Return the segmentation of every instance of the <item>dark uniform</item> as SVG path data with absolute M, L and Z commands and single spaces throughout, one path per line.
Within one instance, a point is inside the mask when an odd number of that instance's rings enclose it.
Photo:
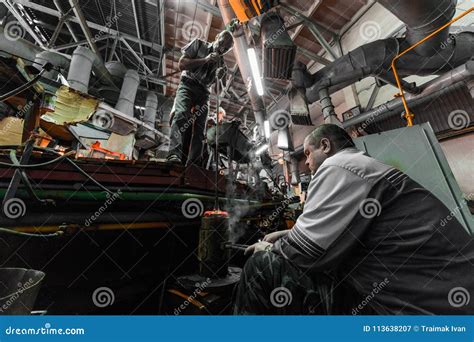
M 203 142 L 208 111 L 209 88 L 216 78 L 216 71 L 219 66 L 225 67 L 223 57 L 220 57 L 218 62 L 209 62 L 192 70 L 182 70 L 180 83 L 177 89 L 175 100 L 175 112 L 172 121 L 171 127 L 170 146 L 169 155 L 175 155 L 185 162 L 187 156 L 187 164 L 192 163 L 200 164 L 202 155 Z M 195 59 L 204 58 L 214 51 L 213 44 L 199 39 L 195 39 L 181 49 L 184 57 Z
M 308 190 L 308 198 L 302 214 L 288 234 L 275 242 L 271 251 L 254 253 L 245 266 L 237 294 L 235 310 L 237 314 L 254 313 L 284 313 L 305 314 L 309 313 L 396 314 L 474 314 L 474 249 L 474 242 L 472 237 L 443 203 L 430 192 L 400 171 L 369 157 L 355 148 L 347 148 L 326 159 L 311 180 Z M 342 288 L 351 290 L 356 296 L 345 312 L 340 312 L 334 303 Z M 281 307 L 271 294 L 276 289 L 285 292 L 292 299 L 289 304 Z M 314 292 L 318 293 L 318 298 L 314 299 Z

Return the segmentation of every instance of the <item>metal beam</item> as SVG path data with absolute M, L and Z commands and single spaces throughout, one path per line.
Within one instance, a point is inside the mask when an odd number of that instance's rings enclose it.
M 329 65 L 331 62 L 331 61 L 306 49 L 298 46 L 297 49 L 300 52 L 307 57 L 318 63 L 325 65 Z
M 53 2 L 59 12 L 60 16 L 60 18 L 65 18 L 67 15 L 67 21 L 66 19 L 65 24 L 69 31 L 72 37 L 75 42 L 79 41 L 79 40 L 74 31 L 69 21 L 69 15 L 66 14 L 62 8 L 60 3 L 59 0 L 53 0 Z
M 143 56 L 143 49 L 141 41 L 140 31 L 138 22 L 137 13 L 136 9 L 135 0 L 131 0 L 132 10 L 134 18 L 135 26 L 137 34 L 137 37 L 139 41 L 139 45 L 140 51 L 141 56 Z
M 160 53 L 163 51 L 163 47 L 159 44 L 155 43 L 145 40 L 139 40 L 138 38 L 128 34 L 119 32 L 111 28 L 101 25 L 95 23 L 90 21 L 86 21 L 88 27 L 100 31 L 107 32 L 112 35 L 119 35 L 125 39 L 132 42 L 139 43 L 141 42 L 143 45 L 149 47 L 154 50 Z M 51 8 L 44 6 L 40 5 L 29 0 L 0 0 L 1 2 L 9 1 L 13 3 L 17 3 L 43 13 L 60 18 L 61 16 L 60 12 Z M 79 24 L 79 20 L 75 17 L 71 17 L 70 20 L 71 21 Z
M 372 92 L 368 101 L 367 105 L 364 110 L 365 111 L 372 109 L 375 102 L 377 96 L 379 92 L 380 88 L 377 84 L 374 84 L 374 88 Z
M 214 16 L 221 18 L 222 16 L 220 12 L 218 6 L 217 8 L 216 3 L 214 0 L 211 4 L 205 0 L 185 0 L 184 3 L 188 2 L 198 6 L 198 7 L 211 14 Z
M 137 14 L 135 0 L 131 0 L 132 10 L 134 18 L 135 26 L 137 34 L 137 38 L 139 39 L 140 59 L 142 60 L 142 65 L 146 65 L 146 63 L 144 59 L 143 58 L 144 52 L 143 54 L 143 49 L 141 41 L 140 31 L 139 27 Z M 148 81 L 146 81 L 147 88 L 149 86 L 148 83 Z
M 1 1 L 13 15 L 15 18 L 21 25 L 33 38 L 38 44 L 38 45 L 44 49 L 47 49 L 47 46 L 45 44 L 27 22 L 14 6 L 14 1 L 10 0 L 1 0 Z
M 305 15 L 306 17 L 310 18 L 321 4 L 322 0 L 317 0 L 319 1 L 315 1 L 306 12 Z M 291 39 L 294 41 L 303 29 L 303 25 L 298 26 L 295 31 L 291 36 Z M 304 22 L 305 22 L 305 20 L 301 20 Z
M 92 51 L 100 58 L 101 58 L 100 53 L 96 46 L 92 36 L 91 32 L 87 23 L 84 15 L 77 0 L 69 0 L 69 3 L 79 22 L 79 24 Z
M 308 23 L 308 28 L 313 35 L 321 45 L 323 48 L 334 60 L 338 58 L 338 56 L 333 50 L 322 34 L 319 30 L 314 24 L 310 23 Z
M 124 37 L 120 37 L 120 39 L 122 42 L 137 60 L 144 68 L 149 74 L 153 74 L 153 72 L 147 65 L 139 55 L 138 57 L 138 55 L 133 48 L 132 48 Z
M 311 24 L 318 28 L 318 29 L 327 33 L 331 35 L 333 39 L 337 38 L 338 34 L 335 32 L 315 22 L 310 18 L 302 14 L 295 8 L 285 3 L 280 3 L 280 6 L 289 12 L 297 17 L 302 19 L 309 24 Z
M 113 59 L 113 57 L 115 53 L 119 38 L 120 37 L 116 36 L 112 45 L 111 49 L 109 53 L 108 62 L 112 61 Z
M 158 0 L 159 9 L 160 27 L 160 42 L 163 47 L 165 44 L 165 16 L 164 14 L 165 10 L 164 6 L 165 0 Z M 165 51 L 162 51 L 161 56 L 161 63 L 160 65 L 162 69 L 162 76 L 166 75 L 166 60 L 167 56 Z M 163 93 L 166 97 L 167 88 L 166 85 L 166 81 L 163 86 Z
M 66 50 L 66 49 L 82 45 L 87 44 L 88 44 L 88 41 L 86 40 L 82 40 L 80 41 L 79 41 L 62 45 L 54 47 L 52 50 L 57 51 Z M 95 42 L 111 38 L 114 38 L 114 36 L 110 35 L 107 34 L 100 37 L 94 38 L 93 39 L 94 43 Z
M 54 44 L 60 33 L 62 28 L 65 21 L 65 17 L 64 16 L 60 18 L 58 23 L 52 35 L 49 44 L 48 42 L 48 46 L 49 48 L 53 47 Z

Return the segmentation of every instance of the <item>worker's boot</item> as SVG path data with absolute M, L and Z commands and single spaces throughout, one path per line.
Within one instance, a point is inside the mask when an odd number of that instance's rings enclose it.
M 175 154 L 171 154 L 167 156 L 167 162 L 169 162 L 175 164 L 182 164 L 182 162 L 179 156 Z

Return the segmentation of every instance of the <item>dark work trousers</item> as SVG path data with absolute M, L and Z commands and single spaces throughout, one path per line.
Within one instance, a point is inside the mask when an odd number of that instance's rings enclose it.
M 182 161 L 186 165 L 194 164 L 201 165 L 202 161 L 202 152 L 205 129 L 208 113 L 208 106 L 209 92 L 203 86 L 198 83 L 188 79 L 182 79 L 177 89 L 175 100 L 175 112 L 172 120 L 171 129 L 169 155 L 177 155 Z
M 287 260 L 275 253 L 260 251 L 251 256 L 245 264 L 235 296 L 234 315 L 287 315 L 330 314 L 332 305 L 332 281 L 327 277 L 318 278 L 317 285 L 312 278 Z

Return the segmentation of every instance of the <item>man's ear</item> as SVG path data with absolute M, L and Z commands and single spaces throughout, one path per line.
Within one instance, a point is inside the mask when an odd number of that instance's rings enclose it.
M 320 141 L 320 146 L 324 147 L 323 148 L 323 152 L 326 154 L 329 154 L 331 152 L 332 148 L 330 140 L 326 138 L 322 138 Z

